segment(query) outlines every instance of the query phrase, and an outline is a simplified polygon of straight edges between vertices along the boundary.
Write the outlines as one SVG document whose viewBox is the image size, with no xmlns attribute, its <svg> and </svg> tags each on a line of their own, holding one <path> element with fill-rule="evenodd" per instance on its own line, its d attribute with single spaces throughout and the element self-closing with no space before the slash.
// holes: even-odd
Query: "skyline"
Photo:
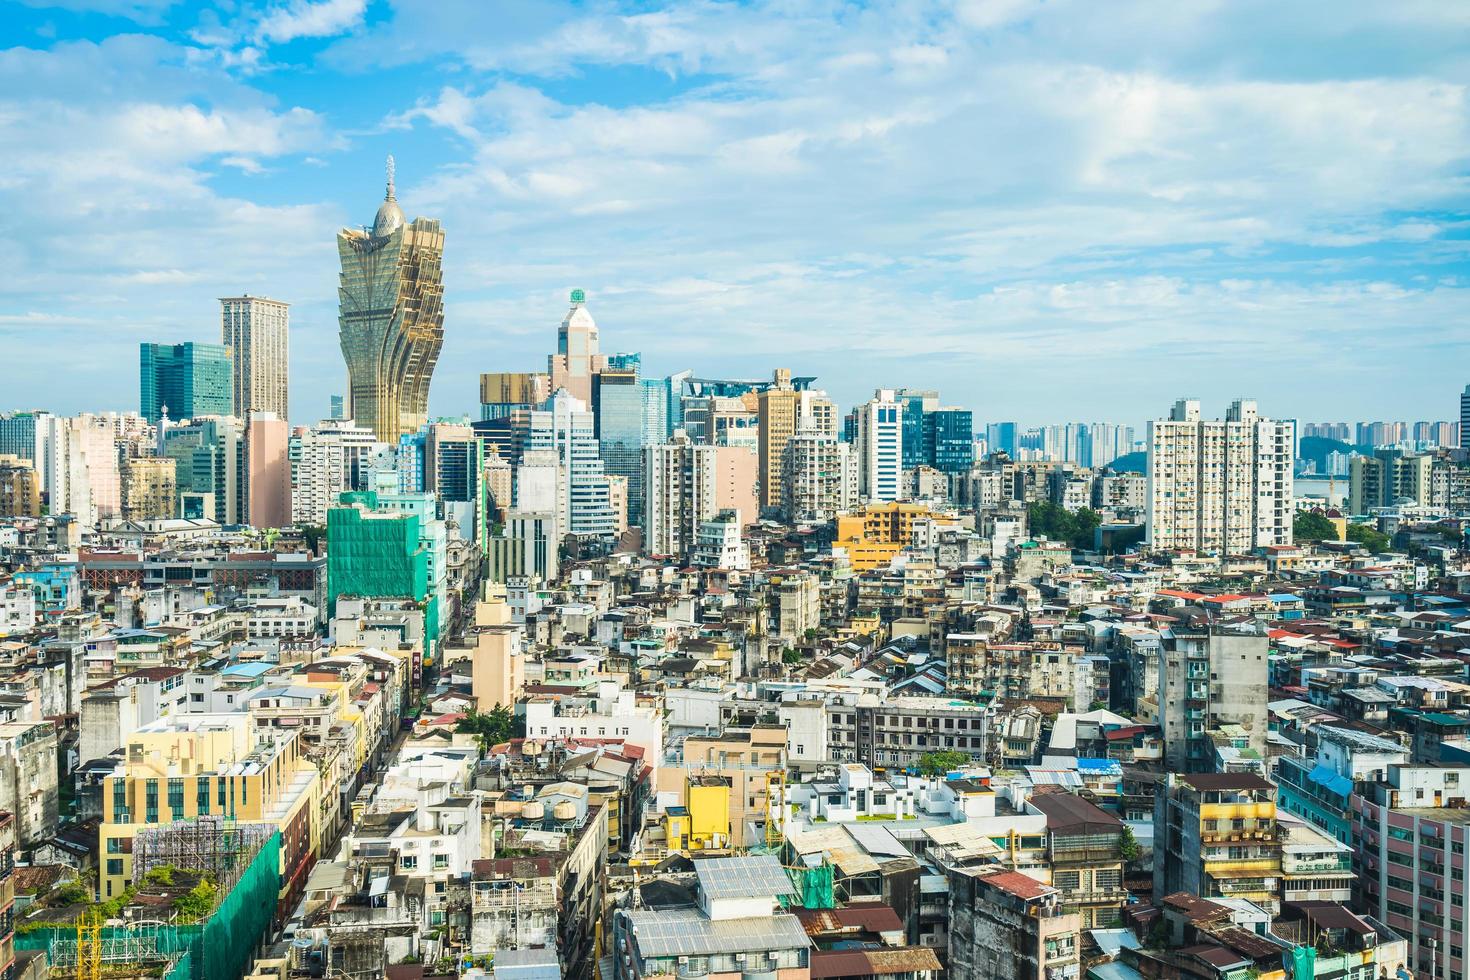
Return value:
<svg viewBox="0 0 1470 980">
<path fill-rule="evenodd" d="M 135 409 L 137 344 L 218 341 L 218 296 L 264 295 L 292 303 L 292 422 L 320 419 L 346 382 L 336 331 L 336 230 L 370 223 L 380 198 L 383 155 L 396 154 L 404 213 L 444 224 L 445 340 L 428 407 L 431 415 L 473 414 L 480 372 L 542 370 L 570 288 L 585 287 L 607 351 L 641 351 L 647 373 L 766 377 L 776 366 L 811 375 L 846 409 L 881 387 L 933 388 L 983 421 L 1141 420 L 1162 417 L 1177 397 L 1199 398 L 1214 416 L 1236 397 L 1254 398 L 1271 418 L 1453 420 L 1467 351 L 1465 164 L 1470 152 L 1465 65 L 1451 39 L 1470 17 L 1452 6 L 1244 5 L 1199 13 L 1143 2 L 1098 11 L 1082 4 L 637 6 L 511 5 L 493 25 L 476 5 L 325 0 L 243 8 L 227 21 L 209 6 L 150 0 L 34 1 L 9 9 L 16 46 L 0 53 L 8 175 L 1 181 L 11 260 L 0 309 L 0 339 L 15 370 L 4 409 Z M 56 350 L 67 352 L 68 377 L 52 381 Z"/>
</svg>

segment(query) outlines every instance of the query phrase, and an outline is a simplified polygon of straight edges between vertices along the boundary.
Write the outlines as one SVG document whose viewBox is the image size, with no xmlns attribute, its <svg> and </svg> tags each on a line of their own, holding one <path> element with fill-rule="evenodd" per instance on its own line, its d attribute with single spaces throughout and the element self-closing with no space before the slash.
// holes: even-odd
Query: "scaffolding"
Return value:
<svg viewBox="0 0 1470 980">
<path fill-rule="evenodd" d="M 209 876 L 225 895 L 232 890 L 254 857 L 276 831 L 275 826 L 258 823 L 240 823 L 221 816 L 203 816 L 187 821 L 179 821 L 159 826 L 142 828 L 135 835 L 133 845 L 133 882 L 135 886 L 143 883 L 148 872 L 159 867 L 169 866 L 196 871 Z"/>
<path fill-rule="evenodd" d="M 116 972 L 117 968 L 156 962 L 161 967 L 164 980 L 234 980 L 242 976 L 274 917 L 280 882 L 281 835 L 273 826 L 223 823 L 216 828 L 222 833 L 218 862 L 212 863 L 214 848 L 174 825 L 140 831 L 139 837 L 152 833 L 150 867 L 176 862 L 182 867 L 202 857 L 203 870 L 220 875 L 222 900 L 203 922 L 184 924 L 145 921 L 104 925 L 94 909 L 84 913 L 79 922 L 36 927 L 14 937 L 16 950 L 44 950 L 52 967 L 74 972 L 78 980 L 96 980 Z"/>
</svg>

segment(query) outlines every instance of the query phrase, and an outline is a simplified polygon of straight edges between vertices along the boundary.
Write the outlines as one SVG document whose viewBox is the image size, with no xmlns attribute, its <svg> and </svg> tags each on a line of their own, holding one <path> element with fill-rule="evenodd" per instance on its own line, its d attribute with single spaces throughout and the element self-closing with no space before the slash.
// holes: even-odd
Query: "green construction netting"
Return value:
<svg viewBox="0 0 1470 980">
<path fill-rule="evenodd" d="M 835 909 L 834 888 L 834 874 L 832 865 L 825 863 L 817 867 L 806 869 L 790 869 L 790 873 L 796 885 L 801 906 L 807 909 Z"/>
<path fill-rule="evenodd" d="M 376 512 L 376 496 L 369 492 L 342 494 L 343 506 L 329 508 L 327 516 L 329 612 L 334 612 L 337 598 L 342 595 L 372 597 L 406 597 L 421 602 L 429 597 L 429 569 L 431 556 L 422 545 L 420 519 L 412 512 L 368 516 L 350 504 L 361 503 Z"/>
<path fill-rule="evenodd" d="M 1291 952 L 1291 980 L 1312 980 L 1316 975 L 1316 966 L 1317 950 L 1311 946 L 1297 946 Z"/>
<path fill-rule="evenodd" d="M 243 976 L 274 915 L 280 886 L 280 859 L 281 837 L 278 831 L 265 842 L 237 883 L 206 922 L 189 925 L 140 926 L 156 936 L 156 948 L 161 955 L 181 957 L 164 980 L 236 980 Z M 49 951 L 53 938 L 62 943 L 75 943 L 74 926 L 30 930 L 15 936 L 16 949 Z M 104 941 L 126 935 L 131 927 L 108 927 L 101 930 Z"/>
</svg>

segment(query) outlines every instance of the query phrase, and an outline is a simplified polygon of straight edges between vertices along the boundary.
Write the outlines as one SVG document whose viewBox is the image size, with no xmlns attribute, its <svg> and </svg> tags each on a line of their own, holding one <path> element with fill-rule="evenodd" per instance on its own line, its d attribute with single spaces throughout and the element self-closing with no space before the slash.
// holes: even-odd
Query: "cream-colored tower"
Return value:
<svg viewBox="0 0 1470 980">
<path fill-rule="evenodd" d="M 442 260 L 444 236 L 438 219 L 418 218 L 408 224 L 396 201 L 392 156 L 388 158 L 387 193 L 370 230 L 343 229 L 337 236 L 341 264 L 339 325 L 341 345 L 349 374 L 348 415 L 360 425 L 372 428 L 380 441 L 395 445 L 400 435 L 415 431 L 426 422 L 430 381 L 443 343 L 443 305 Z"/>
</svg>

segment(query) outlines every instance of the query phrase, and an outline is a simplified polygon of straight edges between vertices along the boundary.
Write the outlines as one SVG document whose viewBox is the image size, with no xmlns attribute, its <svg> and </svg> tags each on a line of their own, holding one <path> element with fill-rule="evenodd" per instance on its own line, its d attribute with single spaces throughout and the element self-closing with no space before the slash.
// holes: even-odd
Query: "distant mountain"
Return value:
<svg viewBox="0 0 1470 980">
<path fill-rule="evenodd" d="M 1116 472 L 1146 473 L 1147 452 L 1133 452 L 1118 457 L 1108 464 L 1108 468 Z"/>
<path fill-rule="evenodd" d="M 1299 440 L 1298 458 L 1314 462 L 1318 473 L 1326 473 L 1326 457 L 1334 452 L 1349 453 L 1354 451 L 1371 455 L 1371 448 L 1357 447 L 1337 440 L 1321 437 L 1304 437 Z"/>
</svg>

